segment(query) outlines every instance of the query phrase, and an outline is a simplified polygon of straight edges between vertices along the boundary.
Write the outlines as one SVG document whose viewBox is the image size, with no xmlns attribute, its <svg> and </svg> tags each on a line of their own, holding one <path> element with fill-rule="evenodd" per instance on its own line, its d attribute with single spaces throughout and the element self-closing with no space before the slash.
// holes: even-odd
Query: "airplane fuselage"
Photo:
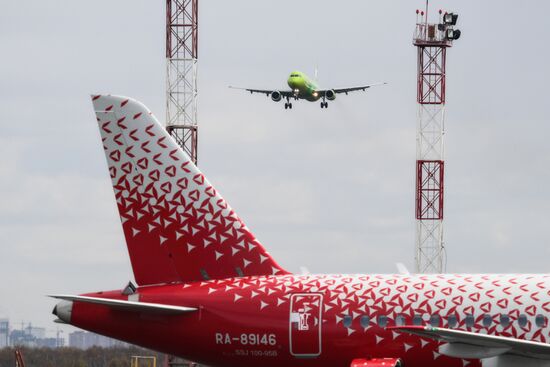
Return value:
<svg viewBox="0 0 550 367">
<path fill-rule="evenodd" d="M 237 278 L 139 288 L 136 294 L 128 297 L 116 291 L 89 294 L 89 296 L 194 307 L 198 308 L 197 312 L 176 316 L 146 316 L 139 313 L 113 310 L 103 306 L 76 302 L 73 306 L 70 323 L 78 327 L 213 366 L 324 366 L 347 367 L 354 358 L 401 358 L 407 367 L 446 366 L 452 367 L 479 366 L 478 360 L 467 361 L 440 355 L 438 349 L 441 343 L 391 330 L 392 325 L 432 325 L 541 342 L 547 342 L 549 335 L 547 315 L 550 310 L 550 277 L 546 275 L 321 275 L 302 276 L 285 275 Z"/>
<path fill-rule="evenodd" d="M 290 75 L 287 81 L 288 85 L 295 94 L 296 97 L 307 100 L 312 102 L 317 101 L 322 97 L 321 94 L 317 93 L 319 87 L 316 82 L 310 79 L 307 75 L 303 73 L 298 71 L 293 71 Z"/>
</svg>

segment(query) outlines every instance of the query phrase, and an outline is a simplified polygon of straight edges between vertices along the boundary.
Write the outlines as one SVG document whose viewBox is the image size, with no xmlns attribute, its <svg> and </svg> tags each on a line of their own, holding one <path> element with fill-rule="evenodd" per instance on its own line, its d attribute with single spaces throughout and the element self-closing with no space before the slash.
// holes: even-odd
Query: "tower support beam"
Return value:
<svg viewBox="0 0 550 367">
<path fill-rule="evenodd" d="M 198 0 L 166 0 L 166 124 L 167 130 L 170 134 L 195 163 L 197 163 L 198 134 L 197 113 L 197 99 L 198 95 L 197 86 L 198 36 Z"/>
</svg>

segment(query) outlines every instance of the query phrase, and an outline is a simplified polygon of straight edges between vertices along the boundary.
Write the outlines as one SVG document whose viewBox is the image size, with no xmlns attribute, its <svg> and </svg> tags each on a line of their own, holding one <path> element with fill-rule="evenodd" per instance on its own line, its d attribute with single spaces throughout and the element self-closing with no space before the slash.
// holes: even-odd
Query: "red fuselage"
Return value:
<svg viewBox="0 0 550 367">
<path fill-rule="evenodd" d="M 71 323 L 75 326 L 173 355 L 179 356 L 213 366 L 348 366 L 354 358 L 401 358 L 406 366 L 465 366 L 477 366 L 479 362 L 446 357 L 438 353 L 439 343 L 391 330 L 392 325 L 427 325 L 449 327 L 489 334 L 546 342 L 549 332 L 545 315 L 550 307 L 548 277 L 543 275 L 433 275 L 427 276 L 383 275 L 363 275 L 353 276 L 337 275 L 299 276 L 286 276 L 249 277 L 139 288 L 136 294 L 140 302 L 158 303 L 199 308 L 196 312 L 175 316 L 147 316 L 141 313 L 110 309 L 104 306 L 77 302 L 73 305 Z M 128 300 L 119 290 L 89 294 L 87 296 Z M 503 316 L 511 319 L 507 325 Z"/>
</svg>

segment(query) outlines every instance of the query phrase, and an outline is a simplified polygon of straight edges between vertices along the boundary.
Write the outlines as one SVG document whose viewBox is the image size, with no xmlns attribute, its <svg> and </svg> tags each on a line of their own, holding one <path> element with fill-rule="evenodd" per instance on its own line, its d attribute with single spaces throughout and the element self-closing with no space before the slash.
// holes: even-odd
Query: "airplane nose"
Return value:
<svg viewBox="0 0 550 367">
<path fill-rule="evenodd" d="M 68 324 L 72 323 L 71 322 L 71 318 L 73 303 L 74 302 L 70 301 L 63 300 L 56 305 L 53 310 L 52 313 L 56 316 L 62 321 Z"/>
</svg>

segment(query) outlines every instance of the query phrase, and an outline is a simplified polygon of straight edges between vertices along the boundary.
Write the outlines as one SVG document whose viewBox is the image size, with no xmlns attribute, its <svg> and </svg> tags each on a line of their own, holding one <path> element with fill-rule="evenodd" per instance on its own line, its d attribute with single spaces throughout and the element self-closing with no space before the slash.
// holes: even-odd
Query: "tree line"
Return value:
<svg viewBox="0 0 550 367">
<path fill-rule="evenodd" d="M 138 347 L 130 346 L 132 347 L 115 347 L 109 348 L 95 347 L 85 350 L 73 348 L 58 348 L 54 349 L 46 348 L 19 348 L 23 355 L 25 367 L 131 367 L 131 356 L 156 356 L 156 367 L 163 367 L 165 355 Z M 15 367 L 15 348 L 6 348 L 0 349 L 0 367 Z M 144 360 L 136 367 L 153 367 L 152 363 Z"/>
</svg>

